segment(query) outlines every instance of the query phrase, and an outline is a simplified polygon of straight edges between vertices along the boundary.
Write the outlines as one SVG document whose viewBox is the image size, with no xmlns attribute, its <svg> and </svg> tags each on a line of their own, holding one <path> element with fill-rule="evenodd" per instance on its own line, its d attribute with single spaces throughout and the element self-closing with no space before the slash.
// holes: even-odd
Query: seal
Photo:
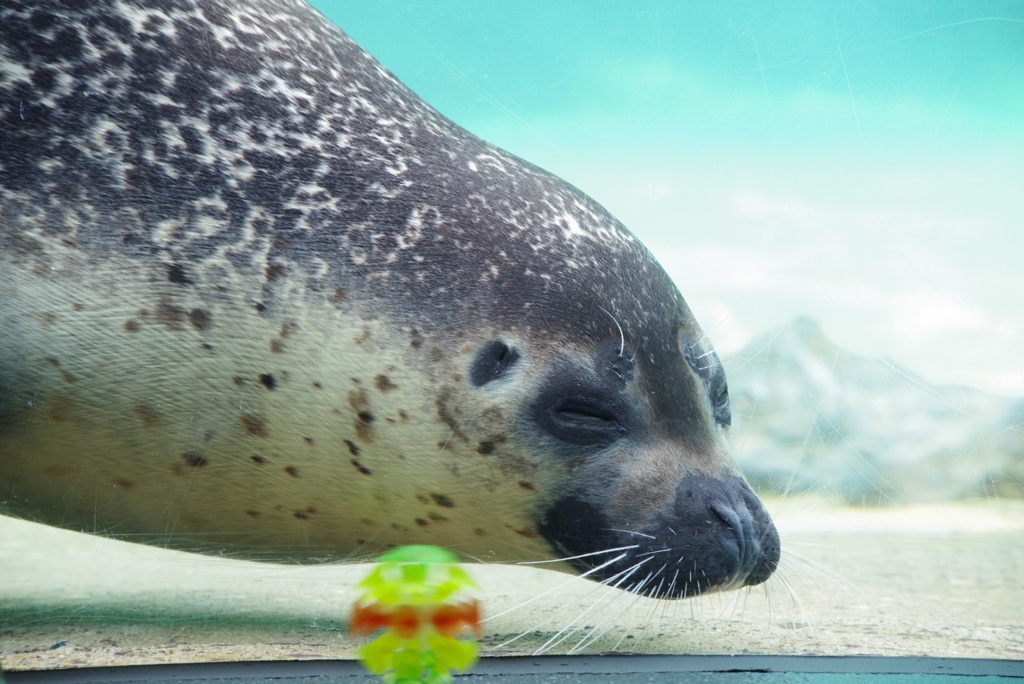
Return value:
<svg viewBox="0 0 1024 684">
<path fill-rule="evenodd" d="M 779 539 L 772 522 L 728 453 L 729 400 L 723 367 L 673 283 L 640 242 L 594 201 L 563 181 L 467 133 L 426 105 L 333 25 L 298 0 L 101 0 L 90 2 L 8 0 L 0 10 L 0 451 L 0 495 L 7 513 L 82 531 L 191 550 L 306 562 L 355 559 L 401 543 L 447 546 L 468 560 L 503 562 L 558 560 L 557 567 L 649 596 L 677 598 L 764 582 L 779 563 Z"/>
</svg>

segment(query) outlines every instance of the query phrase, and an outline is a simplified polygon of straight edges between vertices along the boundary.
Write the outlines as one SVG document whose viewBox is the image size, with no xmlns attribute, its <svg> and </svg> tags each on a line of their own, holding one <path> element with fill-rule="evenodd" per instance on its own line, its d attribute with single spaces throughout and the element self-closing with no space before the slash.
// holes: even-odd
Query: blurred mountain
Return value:
<svg viewBox="0 0 1024 684">
<path fill-rule="evenodd" d="M 817 322 L 802 317 L 761 337 L 724 362 L 728 372 L 733 421 L 730 440 L 735 455 L 751 484 L 762 492 L 789 494 L 812 491 L 836 496 L 849 503 L 878 504 L 945 501 L 986 496 L 1024 498 L 1024 399 L 1008 399 L 965 387 L 935 386 L 889 360 L 859 356 L 846 352 L 829 340 Z"/>
</svg>

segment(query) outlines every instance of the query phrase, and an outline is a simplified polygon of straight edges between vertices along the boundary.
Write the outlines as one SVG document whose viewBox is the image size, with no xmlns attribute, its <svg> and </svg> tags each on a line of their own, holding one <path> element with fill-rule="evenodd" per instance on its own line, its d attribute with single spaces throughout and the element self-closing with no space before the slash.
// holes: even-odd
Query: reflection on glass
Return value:
<svg viewBox="0 0 1024 684">
<path fill-rule="evenodd" d="M 473 549 L 483 564 L 467 566 L 486 596 L 484 654 L 631 652 L 925 655 L 1021 659 L 1024 556 L 1024 308 L 1016 287 L 1024 206 L 1018 180 L 1024 177 L 1024 9 L 1004 2 L 969 2 L 930 6 L 791 4 L 678 6 L 649 2 L 592 6 L 335 3 L 325 0 L 315 5 L 442 114 L 474 133 L 566 179 L 605 206 L 646 244 L 679 287 L 726 369 L 731 409 L 730 448 L 780 530 L 783 558 L 774 576 L 762 585 L 674 601 L 652 599 L 533 565 L 489 564 L 485 546 Z M 172 550 L 175 530 L 145 546 L 113 540 L 126 521 L 98 513 L 84 535 L 9 517 L 0 520 L 0 663 L 10 669 L 200 660 L 354 657 L 346 621 L 363 567 L 310 564 L 292 548 L 274 563 Z M 14 351 L 45 360 L 45 351 L 21 349 L 16 325 L 0 333 L 0 448 L 32 449 L 21 419 L 39 398 L 25 395 Z M 184 412 L 209 403 L 234 412 L 289 380 L 269 370 L 199 398 L 175 397 Z M 31 216 L 9 198 L 23 183 L 0 166 L 0 246 L 13 255 L 14 215 Z M 215 324 L 193 306 L 149 312 L 193 331 Z M 6 475 L 0 462 L 0 504 L 20 516 L 25 483 Z M 6 131 L 33 115 L 33 97 L 27 90 L 3 113 Z M 0 47 L 0 87 L 21 79 L 8 44 Z M 136 370 L 157 385 L 167 364 L 192 362 L 153 356 Z M 0 309 L 27 285 L 9 273 L 0 283 Z M 211 415 L 173 428 L 202 444 Z M 198 447 L 181 458 L 184 480 L 207 465 Z M 123 406 L 141 424 L 158 420 L 163 406 Z M 295 432 L 335 434 L 295 409 Z M 141 305 L 125 300 L 123 309 L 95 312 L 118 325 Z M 39 420 L 60 422 L 74 407 L 57 401 Z M 73 362 L 55 358 L 45 367 L 56 375 L 81 373 Z M 365 538 L 365 559 L 387 543 L 383 532 Z M 93 372 L 119 360 L 112 349 L 99 349 Z M 539 561 L 541 543 L 523 542 L 521 560 Z M 276 465 L 277 453 L 253 453 L 253 467 Z M 510 348 L 491 352 L 495 369 L 510 358 Z M 220 549 L 215 529 L 199 551 Z M 171 268 L 167 287 L 190 277 Z M 124 400 L 114 394 L 92 398 L 96 405 Z M 268 330 L 284 346 L 289 330 Z M 102 89 L 77 94 L 102 102 Z M 428 503 L 444 516 L 444 497 Z M 54 325 L 41 307 L 36 323 Z M 354 444 L 342 453 L 359 464 Z M 400 370 L 380 384 L 403 382 Z"/>
</svg>

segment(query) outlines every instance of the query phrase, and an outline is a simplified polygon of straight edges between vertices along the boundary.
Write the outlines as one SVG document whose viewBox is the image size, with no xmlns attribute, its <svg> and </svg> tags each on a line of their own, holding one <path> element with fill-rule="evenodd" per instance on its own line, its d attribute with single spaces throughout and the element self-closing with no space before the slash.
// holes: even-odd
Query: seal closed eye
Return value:
<svg viewBox="0 0 1024 684">
<path fill-rule="evenodd" d="M 633 362 L 621 354 L 618 346 L 605 342 L 597 349 L 592 366 L 580 366 L 568 361 L 557 364 L 545 382 L 532 408 L 532 418 L 546 433 L 567 444 L 582 446 L 606 446 L 630 432 L 630 406 L 624 394 L 625 385 L 633 378 Z"/>
<path fill-rule="evenodd" d="M 654 597 L 678 598 L 763 582 L 779 562 L 779 534 L 729 454 L 724 433 L 730 421 L 725 372 L 676 287 L 642 244 L 598 203 L 560 179 L 479 139 L 427 106 L 337 28 L 299 0 L 95 0 L 6 0 L 0 4 L 0 194 L 0 498 L 5 512 L 56 525 L 193 551 L 308 562 L 344 560 L 394 545 L 431 544 L 498 562 L 538 561 Z"/>
</svg>

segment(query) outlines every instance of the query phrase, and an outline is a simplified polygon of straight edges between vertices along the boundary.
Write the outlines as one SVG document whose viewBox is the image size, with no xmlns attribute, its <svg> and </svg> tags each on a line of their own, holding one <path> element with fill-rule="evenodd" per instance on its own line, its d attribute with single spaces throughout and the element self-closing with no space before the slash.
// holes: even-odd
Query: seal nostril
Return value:
<svg viewBox="0 0 1024 684">
<path fill-rule="evenodd" d="M 752 519 L 745 506 L 741 502 L 742 512 L 720 501 L 711 501 L 710 507 L 726 525 L 732 533 L 730 539 L 728 535 L 720 540 L 724 551 L 728 553 L 734 563 L 733 572 L 738 575 L 746 575 L 749 566 L 757 555 L 757 541 L 752 532 Z"/>
</svg>

